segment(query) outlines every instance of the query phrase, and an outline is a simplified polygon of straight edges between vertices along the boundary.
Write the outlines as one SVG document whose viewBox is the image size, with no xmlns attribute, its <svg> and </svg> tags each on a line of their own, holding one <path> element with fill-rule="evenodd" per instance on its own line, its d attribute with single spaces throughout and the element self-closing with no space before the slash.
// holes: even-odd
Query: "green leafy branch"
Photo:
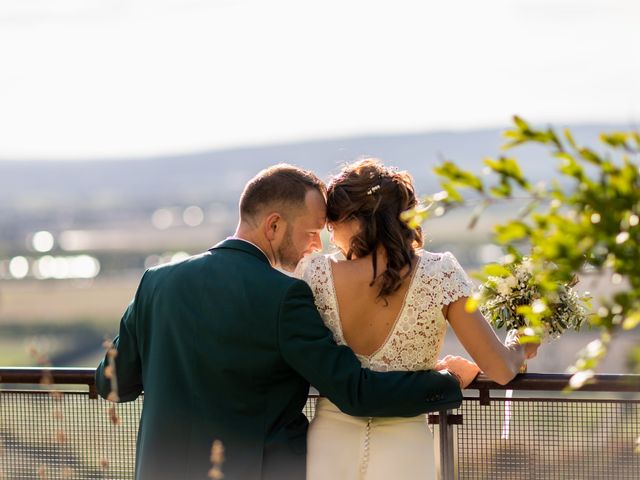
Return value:
<svg viewBox="0 0 640 480">
<path fill-rule="evenodd" d="M 542 300 L 547 306 L 557 299 L 559 286 L 568 284 L 580 273 L 592 273 L 606 276 L 616 288 L 614 292 L 599 298 L 601 306 L 590 317 L 590 324 L 600 329 L 602 334 L 597 346 L 585 349 L 571 371 L 582 372 L 578 378 L 588 379 L 610 341 L 612 335 L 621 330 L 636 330 L 640 325 L 640 222 L 640 169 L 638 163 L 640 148 L 640 134 L 632 131 L 600 134 L 603 153 L 577 144 L 568 128 L 560 134 L 552 128 L 538 129 L 516 116 L 513 127 L 504 133 L 506 140 L 503 150 L 526 144 L 538 144 L 548 149 L 548 160 L 553 160 L 556 168 L 556 179 L 548 185 L 533 185 L 523 174 L 517 159 L 505 156 L 484 160 L 484 176 L 461 169 L 453 161 L 445 161 L 433 170 L 441 179 L 442 191 L 426 197 L 423 207 L 407 213 L 405 218 L 415 225 L 459 207 L 475 204 L 468 227 L 473 229 L 486 207 L 518 198 L 526 198 L 527 204 L 516 216 L 494 227 L 495 242 L 505 248 L 507 263 L 522 259 L 524 248 L 534 267 L 534 282 L 542 293 Z M 496 265 L 489 265 L 477 277 L 485 279 L 495 271 Z M 528 312 L 533 323 L 544 314 L 544 309 L 538 313 Z"/>
</svg>

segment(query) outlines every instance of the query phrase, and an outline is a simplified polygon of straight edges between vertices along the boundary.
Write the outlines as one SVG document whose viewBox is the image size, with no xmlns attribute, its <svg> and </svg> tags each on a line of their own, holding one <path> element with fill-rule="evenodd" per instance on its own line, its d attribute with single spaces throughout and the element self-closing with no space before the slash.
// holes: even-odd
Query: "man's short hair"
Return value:
<svg viewBox="0 0 640 480">
<path fill-rule="evenodd" d="M 278 164 L 263 170 L 247 183 L 240 198 L 240 216 L 242 220 L 254 219 L 261 213 L 268 209 L 279 209 L 283 215 L 292 214 L 296 211 L 305 207 L 305 199 L 307 191 L 314 189 L 324 196 L 326 195 L 326 186 L 316 175 L 309 171 L 287 164 Z"/>
</svg>

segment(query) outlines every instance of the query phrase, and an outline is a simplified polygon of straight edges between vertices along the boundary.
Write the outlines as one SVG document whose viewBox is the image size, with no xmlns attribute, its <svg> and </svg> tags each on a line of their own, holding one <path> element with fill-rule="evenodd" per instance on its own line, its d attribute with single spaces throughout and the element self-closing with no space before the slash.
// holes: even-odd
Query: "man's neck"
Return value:
<svg viewBox="0 0 640 480">
<path fill-rule="evenodd" d="M 245 241 L 253 245 L 261 251 L 267 258 L 272 266 L 274 266 L 274 259 L 271 254 L 271 250 L 268 242 L 258 234 L 255 230 L 251 230 L 247 228 L 243 228 L 243 224 L 239 224 L 233 236 L 233 238 Z"/>
</svg>

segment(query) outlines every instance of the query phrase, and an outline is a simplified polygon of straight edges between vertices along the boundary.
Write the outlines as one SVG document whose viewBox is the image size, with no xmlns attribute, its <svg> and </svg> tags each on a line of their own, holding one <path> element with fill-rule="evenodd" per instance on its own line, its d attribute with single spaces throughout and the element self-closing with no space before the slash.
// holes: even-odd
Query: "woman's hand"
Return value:
<svg viewBox="0 0 640 480">
<path fill-rule="evenodd" d="M 457 377 L 461 385 L 462 389 L 466 388 L 475 378 L 479 374 L 480 370 L 477 364 L 465 358 L 459 356 L 447 355 L 442 360 L 438 361 L 435 367 L 436 370 L 441 370 L 446 369 Z"/>
<path fill-rule="evenodd" d="M 527 358 L 532 358 L 537 354 L 538 344 L 520 344 L 517 332 L 509 332 L 504 345 L 500 340 L 490 325 L 478 309 L 471 312 L 466 311 L 466 297 L 461 297 L 455 301 L 449 304 L 447 310 L 447 318 L 461 344 L 476 362 L 487 377 L 504 386 L 513 379 L 518 372 L 520 367 Z"/>
<path fill-rule="evenodd" d="M 530 359 L 535 357 L 537 353 L 540 343 L 530 343 L 520 344 L 518 331 L 515 329 L 508 331 L 504 344 L 509 348 L 516 347 L 521 344 L 524 351 L 525 359 Z"/>
</svg>

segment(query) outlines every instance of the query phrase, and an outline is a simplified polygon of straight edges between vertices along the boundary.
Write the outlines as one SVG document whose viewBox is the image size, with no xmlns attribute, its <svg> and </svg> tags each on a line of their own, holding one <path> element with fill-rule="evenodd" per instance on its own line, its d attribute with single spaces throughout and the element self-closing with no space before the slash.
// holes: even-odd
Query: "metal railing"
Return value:
<svg viewBox="0 0 640 480">
<path fill-rule="evenodd" d="M 570 379 L 566 374 L 521 374 L 505 387 L 480 377 L 465 392 L 465 398 L 459 410 L 429 415 L 428 422 L 435 426 L 439 478 L 449 479 L 615 479 L 640 479 L 640 453 L 636 452 L 640 435 L 640 375 L 598 375 L 578 393 L 562 394 Z M 0 479 L 64 479 L 133 478 L 136 438 L 142 399 L 115 406 L 97 396 L 94 384 L 94 369 L 0 368 Z M 311 418 L 314 414 L 316 398 L 311 395 L 304 412 Z M 516 394 L 511 398 L 504 394 L 505 390 L 513 390 Z"/>
<path fill-rule="evenodd" d="M 445 463 L 442 478 L 473 479 L 608 479 L 622 480 L 640 478 L 640 452 L 635 452 L 640 434 L 640 375 L 598 375 L 578 392 L 565 393 L 570 376 L 562 374 L 529 374 L 520 375 L 505 387 L 481 377 L 469 387 L 479 391 L 477 396 L 466 395 L 462 407 L 455 412 L 447 413 L 448 422 L 439 421 L 442 426 L 438 433 L 446 439 L 440 439 L 453 453 L 454 461 Z M 515 393 L 513 399 L 504 393 L 510 390 Z M 441 454 L 440 458 L 443 463 L 449 458 Z"/>
</svg>

